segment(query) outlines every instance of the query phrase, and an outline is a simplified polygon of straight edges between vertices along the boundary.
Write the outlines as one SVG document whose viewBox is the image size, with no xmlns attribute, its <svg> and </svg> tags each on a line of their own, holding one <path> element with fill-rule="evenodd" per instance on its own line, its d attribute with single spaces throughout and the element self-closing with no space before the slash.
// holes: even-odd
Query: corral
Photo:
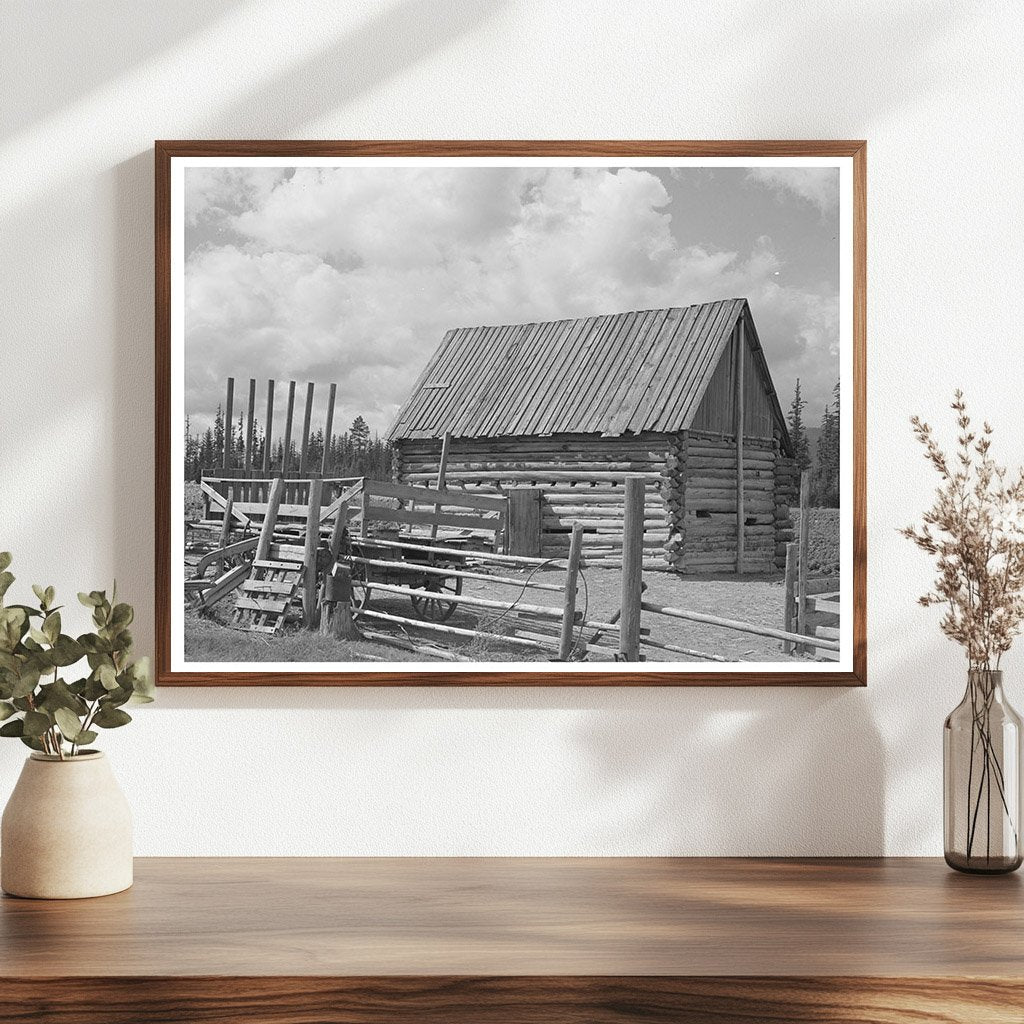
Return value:
<svg viewBox="0 0 1024 1024">
<path fill-rule="evenodd" d="M 275 382 L 267 382 L 265 434 L 258 460 L 253 453 L 256 381 L 250 380 L 243 461 L 229 442 L 199 483 L 202 509 L 192 529 L 185 589 L 194 609 L 238 630 L 279 641 L 288 624 L 299 623 L 345 645 L 337 660 L 383 660 L 366 643 L 427 660 L 480 661 L 756 661 L 839 656 L 839 579 L 810 577 L 810 515 L 802 514 L 797 542 L 790 507 L 798 500 L 807 514 L 808 476 L 798 479 L 791 443 L 746 299 L 691 306 L 511 327 L 462 329 L 447 333 L 394 422 L 392 480 L 327 475 L 336 387 L 331 385 L 318 473 L 309 446 L 314 385 L 308 384 L 298 449 L 292 457 L 295 383 L 290 381 L 283 446 L 272 456 Z M 240 647 L 205 635 L 194 617 L 190 651 L 201 660 Z M 729 596 L 686 584 L 697 577 L 734 580 Z M 231 423 L 234 381 L 227 381 L 227 411 Z"/>
</svg>

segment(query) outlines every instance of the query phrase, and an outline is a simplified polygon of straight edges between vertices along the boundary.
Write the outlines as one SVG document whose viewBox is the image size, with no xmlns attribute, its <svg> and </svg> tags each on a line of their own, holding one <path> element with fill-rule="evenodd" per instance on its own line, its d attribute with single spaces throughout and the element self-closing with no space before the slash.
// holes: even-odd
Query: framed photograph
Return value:
<svg viewBox="0 0 1024 1024">
<path fill-rule="evenodd" d="M 157 142 L 156 147 L 156 485 L 158 682 L 162 685 L 865 685 L 865 144 L 861 142 L 418 142 Z"/>
</svg>

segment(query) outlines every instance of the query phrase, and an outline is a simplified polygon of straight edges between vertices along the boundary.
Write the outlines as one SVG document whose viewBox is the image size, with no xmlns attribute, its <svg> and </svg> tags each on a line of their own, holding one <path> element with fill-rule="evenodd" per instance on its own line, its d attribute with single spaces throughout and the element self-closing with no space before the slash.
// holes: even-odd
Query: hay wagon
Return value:
<svg viewBox="0 0 1024 1024">
<path fill-rule="evenodd" d="M 458 597 L 462 592 L 463 577 L 457 571 L 461 561 L 456 553 L 467 550 L 469 539 L 454 539 L 436 542 L 443 548 L 451 548 L 453 555 L 435 554 L 436 549 L 426 550 L 428 543 L 424 538 L 421 549 L 415 538 L 407 537 L 408 545 L 397 550 L 372 539 L 355 539 L 351 541 L 349 555 L 353 592 L 353 609 L 356 619 L 362 611 L 370 610 L 375 590 L 378 598 L 395 595 L 390 591 L 382 591 L 380 586 L 399 587 L 424 593 L 406 595 L 417 618 L 430 622 L 446 622 L 458 608 L 458 601 L 445 599 L 449 596 Z"/>
</svg>

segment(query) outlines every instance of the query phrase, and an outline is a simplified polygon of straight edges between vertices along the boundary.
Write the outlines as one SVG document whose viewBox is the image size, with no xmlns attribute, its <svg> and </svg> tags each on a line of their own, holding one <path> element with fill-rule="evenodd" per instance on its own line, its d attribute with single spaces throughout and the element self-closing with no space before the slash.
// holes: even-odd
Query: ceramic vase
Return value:
<svg viewBox="0 0 1024 1024">
<path fill-rule="evenodd" d="M 27 759 L 2 817 L 0 828 L 0 887 L 10 895 L 43 899 L 70 899 L 108 895 L 131 887 L 133 879 L 132 823 L 129 807 L 103 752 L 89 751 L 64 759 L 36 752 Z"/>
</svg>

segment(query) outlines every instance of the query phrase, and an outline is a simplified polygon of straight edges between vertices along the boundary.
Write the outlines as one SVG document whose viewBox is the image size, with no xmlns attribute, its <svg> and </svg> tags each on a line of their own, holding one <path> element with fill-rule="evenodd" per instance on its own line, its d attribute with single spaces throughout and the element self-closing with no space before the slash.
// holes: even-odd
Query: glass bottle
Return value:
<svg viewBox="0 0 1024 1024">
<path fill-rule="evenodd" d="M 1004 873 L 1016 870 L 1023 863 L 1020 833 L 1022 804 L 1020 780 L 1021 718 L 1007 702 L 1003 692 L 1003 672 L 998 670 L 971 669 L 964 698 L 944 722 L 944 846 L 946 862 L 954 869 L 975 873 Z"/>
</svg>

